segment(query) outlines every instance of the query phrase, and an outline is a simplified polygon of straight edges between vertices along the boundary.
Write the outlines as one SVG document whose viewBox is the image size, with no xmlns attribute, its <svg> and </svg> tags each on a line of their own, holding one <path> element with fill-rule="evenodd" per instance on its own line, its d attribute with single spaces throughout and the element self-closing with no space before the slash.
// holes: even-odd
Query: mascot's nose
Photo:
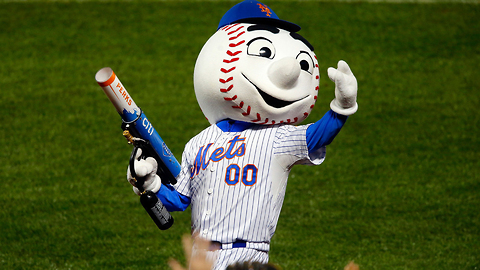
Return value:
<svg viewBox="0 0 480 270">
<path fill-rule="evenodd" d="M 294 87 L 297 81 L 300 74 L 301 68 L 299 62 L 295 58 L 291 57 L 287 57 L 275 62 L 269 67 L 268 74 L 269 79 L 278 87 L 284 89 L 290 89 Z"/>
</svg>

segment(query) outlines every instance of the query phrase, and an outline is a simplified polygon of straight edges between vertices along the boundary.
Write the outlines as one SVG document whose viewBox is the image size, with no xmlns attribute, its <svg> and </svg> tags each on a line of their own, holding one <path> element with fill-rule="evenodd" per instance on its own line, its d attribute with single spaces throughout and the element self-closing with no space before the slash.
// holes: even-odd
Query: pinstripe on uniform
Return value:
<svg viewBox="0 0 480 270">
<path fill-rule="evenodd" d="M 325 146 L 316 152 L 314 156 L 309 156 L 306 140 L 306 130 L 308 126 L 275 125 L 271 126 L 254 125 L 240 132 L 225 132 L 215 125 L 212 125 L 187 142 L 182 158 L 182 171 L 177 178 L 178 182 L 175 187 L 178 192 L 191 198 L 192 216 L 192 231 L 198 232 L 200 236 L 223 244 L 218 263 L 236 261 L 232 256 L 242 256 L 242 261 L 257 258 L 268 261 L 268 255 L 270 240 L 275 231 L 284 198 L 288 175 L 292 166 L 296 164 L 318 165 L 325 159 Z M 230 248 L 237 239 L 246 241 L 246 248 Z"/>
</svg>

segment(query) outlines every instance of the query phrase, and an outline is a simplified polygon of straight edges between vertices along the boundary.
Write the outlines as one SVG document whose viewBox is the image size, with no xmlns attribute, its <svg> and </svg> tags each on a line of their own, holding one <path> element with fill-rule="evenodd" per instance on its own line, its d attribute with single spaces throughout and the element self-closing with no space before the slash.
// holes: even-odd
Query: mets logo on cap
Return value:
<svg viewBox="0 0 480 270">
<path fill-rule="evenodd" d="M 246 0 L 237 4 L 227 11 L 220 21 L 217 30 L 224 26 L 235 23 L 259 23 L 272 25 L 292 32 L 296 32 L 300 30 L 300 26 L 290 22 L 284 20 L 280 20 L 273 10 L 266 5 L 257 1 L 253 0 Z"/>
<path fill-rule="evenodd" d="M 261 11 L 266 13 L 266 16 L 270 17 L 271 16 L 271 12 L 269 8 L 267 8 L 269 7 L 261 3 L 257 3 L 257 4 L 261 10 Z"/>
</svg>

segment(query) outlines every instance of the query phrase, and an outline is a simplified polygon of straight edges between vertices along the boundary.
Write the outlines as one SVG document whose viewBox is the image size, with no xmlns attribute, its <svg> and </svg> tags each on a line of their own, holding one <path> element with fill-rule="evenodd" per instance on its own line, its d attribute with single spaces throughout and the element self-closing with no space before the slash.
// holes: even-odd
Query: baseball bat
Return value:
<svg viewBox="0 0 480 270">
<path fill-rule="evenodd" d="M 143 112 L 136 104 L 132 98 L 111 68 L 106 67 L 99 70 L 94 77 L 118 112 L 122 119 L 122 124 L 123 134 L 129 143 L 135 146 L 130 158 L 130 171 L 136 182 L 135 186 L 140 190 L 141 194 L 140 200 L 143 206 L 158 227 L 163 230 L 168 229 L 173 223 L 173 219 L 161 202 L 153 192 L 143 190 L 143 184 L 145 179 L 136 175 L 134 168 L 134 159 L 139 148 L 142 149 L 142 157 L 150 156 L 154 158 L 158 164 L 157 175 L 159 175 L 163 184 L 176 184 L 176 177 L 180 172 L 180 165 L 168 147 Z"/>
</svg>

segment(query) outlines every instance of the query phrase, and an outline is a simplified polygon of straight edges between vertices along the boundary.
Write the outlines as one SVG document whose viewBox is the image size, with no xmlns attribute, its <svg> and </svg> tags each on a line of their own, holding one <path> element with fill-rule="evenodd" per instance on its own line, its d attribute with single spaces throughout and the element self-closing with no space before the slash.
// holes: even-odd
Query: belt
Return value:
<svg viewBox="0 0 480 270">
<path fill-rule="evenodd" d="M 236 240 L 236 241 L 232 243 L 222 244 L 221 242 L 215 241 L 211 241 L 210 247 L 209 250 L 212 251 L 223 249 L 232 248 L 246 248 L 247 246 L 247 242 L 243 240 Z"/>
<path fill-rule="evenodd" d="M 253 249 L 259 251 L 268 252 L 270 248 L 270 243 L 268 242 L 250 242 L 243 240 L 236 240 L 235 242 L 231 243 L 223 243 L 216 241 L 212 241 L 210 246 L 209 249 L 211 251 L 220 250 L 224 250 L 236 248 L 244 248 Z"/>
</svg>

